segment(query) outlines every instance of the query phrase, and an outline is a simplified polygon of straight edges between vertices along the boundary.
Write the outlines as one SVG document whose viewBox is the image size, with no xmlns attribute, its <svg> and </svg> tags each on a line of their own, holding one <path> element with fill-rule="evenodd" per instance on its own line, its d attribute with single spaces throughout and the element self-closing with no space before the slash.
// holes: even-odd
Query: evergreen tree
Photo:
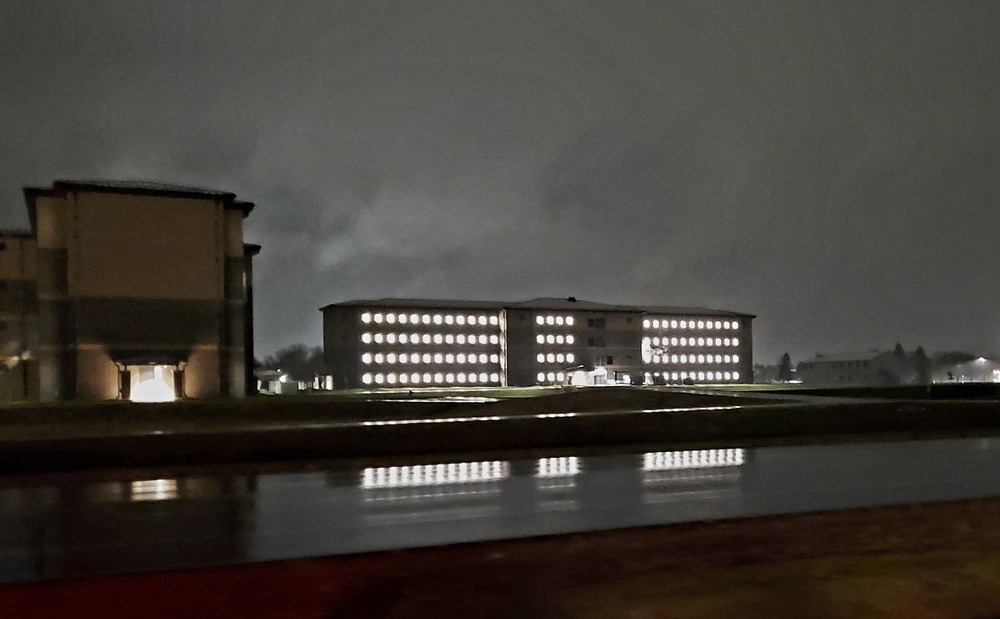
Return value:
<svg viewBox="0 0 1000 619">
<path fill-rule="evenodd" d="M 791 360 L 789 355 L 786 351 L 780 359 L 778 369 L 778 380 L 782 382 L 787 382 L 792 380 L 792 371 Z"/>
<path fill-rule="evenodd" d="M 899 359 L 904 359 L 906 355 L 904 350 L 901 344 L 897 342 L 894 348 L 893 353 L 894 356 Z"/>
<path fill-rule="evenodd" d="M 914 368 L 916 371 L 916 379 L 918 384 L 928 384 L 931 382 L 930 369 L 930 361 L 922 346 L 919 346 L 914 353 Z"/>
</svg>

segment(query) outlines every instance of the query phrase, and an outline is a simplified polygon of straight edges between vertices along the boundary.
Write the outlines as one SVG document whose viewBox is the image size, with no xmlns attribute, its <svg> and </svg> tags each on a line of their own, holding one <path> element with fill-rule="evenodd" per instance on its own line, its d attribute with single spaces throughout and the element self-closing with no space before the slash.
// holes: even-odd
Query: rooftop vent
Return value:
<svg viewBox="0 0 1000 619">
<path fill-rule="evenodd" d="M 577 300 L 575 296 L 568 296 L 566 300 L 570 302 L 576 302 Z"/>
</svg>

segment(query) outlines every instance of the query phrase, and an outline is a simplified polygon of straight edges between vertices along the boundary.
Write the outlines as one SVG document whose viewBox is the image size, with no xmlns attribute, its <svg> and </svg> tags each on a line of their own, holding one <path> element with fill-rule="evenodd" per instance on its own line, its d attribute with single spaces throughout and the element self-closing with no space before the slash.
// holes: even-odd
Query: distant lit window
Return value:
<svg viewBox="0 0 1000 619">
<path fill-rule="evenodd" d="M 478 336 L 478 341 L 480 345 L 485 345 L 488 343 L 488 339 L 487 335 L 483 334 L 482 334 Z"/>
<path fill-rule="evenodd" d="M 491 354 L 490 353 L 489 359 L 491 363 L 499 363 L 499 355 L 495 353 Z"/>
<path fill-rule="evenodd" d="M 671 376 L 672 380 L 676 381 L 677 380 L 679 379 L 679 375 L 678 372 L 673 372 Z"/>
<path fill-rule="evenodd" d="M 735 363 L 739 363 L 739 356 L 737 355 L 733 355 L 733 362 Z"/>
<path fill-rule="evenodd" d="M 687 322 L 683 320 L 681 320 L 679 324 L 681 329 L 686 329 L 687 327 Z"/>
<path fill-rule="evenodd" d="M 444 323 L 450 325 L 454 324 L 454 316 L 450 314 L 449 314 L 444 317 Z"/>
<path fill-rule="evenodd" d="M 499 324 L 499 317 L 495 315 L 493 315 L 489 317 L 489 323 L 494 326 Z"/>
<path fill-rule="evenodd" d="M 365 384 L 371 384 L 373 380 L 373 377 L 371 373 L 365 373 L 362 377 L 362 382 Z"/>
<path fill-rule="evenodd" d="M 387 313 L 386 316 L 386 322 L 390 324 L 394 324 L 396 320 L 396 317 L 394 313 Z"/>
<path fill-rule="evenodd" d="M 660 322 L 658 319 L 654 319 L 652 322 L 652 327 L 655 329 L 659 329 L 660 327 Z"/>
<path fill-rule="evenodd" d="M 372 342 L 372 334 L 370 333 L 363 333 L 361 337 L 362 342 L 367 344 Z"/>
<path fill-rule="evenodd" d="M 548 353 L 546 356 L 546 362 L 551 363 L 555 362 L 555 355 L 552 353 Z"/>
<path fill-rule="evenodd" d="M 376 364 L 382 364 L 384 361 L 384 355 L 381 353 L 376 353 L 374 356 L 374 360 Z"/>
<path fill-rule="evenodd" d="M 546 374 L 541 372 L 537 374 L 536 378 L 538 382 L 544 382 Z"/>
<path fill-rule="evenodd" d="M 466 359 L 466 355 L 463 353 L 458 353 L 456 357 L 457 362 L 460 363 L 465 363 Z"/>
<path fill-rule="evenodd" d="M 732 376 L 732 373 L 727 371 L 723 375 L 725 380 L 731 380 Z"/>
<path fill-rule="evenodd" d="M 421 337 L 421 341 L 425 344 L 430 344 L 431 342 L 431 335 L 428 333 L 423 333 Z"/>
<path fill-rule="evenodd" d="M 495 334 L 493 334 L 489 336 L 489 338 L 490 344 L 494 345 L 499 344 L 499 336 Z"/>
<path fill-rule="evenodd" d="M 566 345 L 567 344 L 571 345 L 574 344 L 575 339 L 573 335 L 571 334 L 570 334 L 565 336 Z"/>
<path fill-rule="evenodd" d="M 556 380 L 556 376 L 554 372 L 549 372 L 547 375 L 547 380 L 551 382 Z"/>
<path fill-rule="evenodd" d="M 687 360 L 688 358 L 686 354 L 682 354 L 681 356 L 680 354 L 680 362 L 683 363 L 687 363 Z"/>
<path fill-rule="evenodd" d="M 485 373 L 480 373 L 478 377 L 480 382 L 484 383 L 488 382 L 489 375 L 488 374 L 484 372 Z"/>
<path fill-rule="evenodd" d="M 555 318 L 551 315 L 549 315 L 545 317 L 545 321 L 547 325 L 553 325 L 555 322 Z"/>
<path fill-rule="evenodd" d="M 383 374 L 380 373 L 375 375 L 375 382 L 378 384 L 383 384 L 385 380 L 385 379 Z"/>
<path fill-rule="evenodd" d="M 372 319 L 372 315 L 369 312 L 365 312 L 361 314 L 361 321 L 366 324 L 370 323 Z"/>
<path fill-rule="evenodd" d="M 716 356 L 715 354 L 715 363 L 721 363 L 722 361 L 722 356 L 717 354 Z"/>
<path fill-rule="evenodd" d="M 420 355 L 416 353 L 413 353 L 409 359 L 410 363 L 415 364 L 419 364 L 420 362 Z"/>
<path fill-rule="evenodd" d="M 740 373 L 738 372 L 733 372 L 733 379 L 735 380 L 739 380 L 740 378 Z"/>
<path fill-rule="evenodd" d="M 698 372 L 698 380 L 705 380 L 705 372 Z"/>
<path fill-rule="evenodd" d="M 425 352 L 422 356 L 422 362 L 426 364 L 428 364 L 432 362 L 432 358 L 431 354 Z"/>
<path fill-rule="evenodd" d="M 731 324 L 731 329 L 733 330 L 737 330 L 739 326 L 738 322 L 737 321 L 733 321 Z M 733 377 L 738 379 L 738 376 L 735 377 Z"/>
<path fill-rule="evenodd" d="M 434 343 L 439 345 L 443 343 L 443 338 L 442 334 L 438 333 L 433 335 L 433 341 Z"/>
<path fill-rule="evenodd" d="M 575 325 L 574 324 L 575 320 L 573 316 L 568 316 L 566 319 L 566 325 L 571 326 Z"/>
<path fill-rule="evenodd" d="M 416 373 L 412 373 L 410 377 L 411 382 L 415 384 L 420 384 L 421 380 L 420 374 Z"/>
<path fill-rule="evenodd" d="M 560 334 L 556 336 L 556 343 L 559 344 L 563 344 L 565 340 L 563 335 Z"/>
<path fill-rule="evenodd" d="M 575 355 L 572 353 L 567 353 L 566 355 L 566 359 L 568 363 L 573 363 L 575 360 Z"/>
<path fill-rule="evenodd" d="M 659 346 L 659 338 L 657 337 L 653 337 L 651 340 L 651 344 L 654 346 Z"/>
<path fill-rule="evenodd" d="M 721 346 L 722 344 L 722 339 L 720 338 L 715 338 L 715 345 L 717 346 Z"/>
<path fill-rule="evenodd" d="M 561 316 L 556 316 L 555 321 L 556 325 L 562 326 L 564 323 L 564 318 Z"/>
<path fill-rule="evenodd" d="M 466 374 L 463 372 L 461 372 L 456 375 L 456 378 L 458 383 L 462 383 L 466 382 Z"/>
<path fill-rule="evenodd" d="M 433 358 L 434 362 L 434 363 L 439 364 L 443 363 L 443 354 L 441 353 L 436 353 Z"/>
<path fill-rule="evenodd" d="M 652 362 L 655 363 L 660 363 L 661 359 L 661 356 L 657 354 L 654 354 L 652 357 Z"/>
<path fill-rule="evenodd" d="M 399 338 L 399 342 L 404 344 L 408 343 L 409 339 L 409 338 L 408 334 L 404 333 L 400 333 L 398 337 Z"/>
<path fill-rule="evenodd" d="M 685 337 L 681 337 L 680 340 L 680 345 L 682 346 L 686 346 L 687 344 L 687 338 Z"/>
<path fill-rule="evenodd" d="M 405 324 L 408 323 L 408 317 L 405 313 L 399 315 L 398 319 L 401 324 Z"/>
<path fill-rule="evenodd" d="M 399 382 L 403 384 L 405 384 L 409 382 L 409 377 L 407 374 L 403 373 L 399 375 Z"/>
<path fill-rule="evenodd" d="M 705 338 L 701 337 L 700 336 L 697 341 L 698 346 L 704 346 L 705 344 Z"/>
<path fill-rule="evenodd" d="M 426 325 L 430 324 L 431 320 L 431 318 L 429 314 L 423 314 L 421 317 L 421 322 Z"/>
<path fill-rule="evenodd" d="M 374 319 L 375 323 L 379 323 L 380 324 L 382 323 L 384 319 L 383 314 L 379 313 L 375 313 L 374 315 Z"/>
<path fill-rule="evenodd" d="M 479 315 L 478 321 L 479 325 L 484 326 L 486 326 L 488 323 L 487 317 L 485 315 L 481 315 L 480 317 Z"/>
<path fill-rule="evenodd" d="M 386 336 L 386 341 L 391 344 L 395 343 L 396 338 L 396 334 L 394 333 L 388 333 Z"/>
<path fill-rule="evenodd" d="M 396 383 L 397 377 L 395 373 L 389 373 L 387 376 L 387 382 L 391 384 L 392 384 Z"/>
<path fill-rule="evenodd" d="M 541 334 L 536 335 L 536 343 L 541 344 L 545 343 L 545 336 Z"/>
<path fill-rule="evenodd" d="M 386 355 L 386 359 L 387 363 L 392 364 L 396 362 L 396 354 L 391 352 Z"/>
<path fill-rule="evenodd" d="M 469 373 L 467 377 L 468 382 L 471 383 L 476 383 L 477 381 L 477 375 L 474 373 Z"/>
<path fill-rule="evenodd" d="M 460 325 L 464 325 L 466 323 L 466 319 L 464 315 L 457 315 L 456 318 L 456 324 Z"/>
<path fill-rule="evenodd" d="M 678 323 L 677 320 L 671 320 L 670 322 L 670 326 L 672 329 L 676 329 L 678 327 Z"/>
<path fill-rule="evenodd" d="M 489 378 L 490 382 L 494 383 L 498 383 L 499 381 L 499 374 L 497 373 L 490 373 Z"/>
<path fill-rule="evenodd" d="M 552 334 L 547 334 L 545 338 L 546 343 L 550 344 L 554 344 L 555 342 L 555 336 Z"/>
<path fill-rule="evenodd" d="M 441 325 L 443 322 L 443 316 L 440 314 L 435 314 L 433 317 L 433 323 L 436 325 Z"/>
<path fill-rule="evenodd" d="M 714 325 L 715 329 L 721 329 L 722 327 L 722 322 L 720 321 L 716 321 Z"/>
<path fill-rule="evenodd" d="M 723 359 L 725 363 L 730 363 L 731 361 L 731 355 L 727 355 L 724 355 Z"/>
<path fill-rule="evenodd" d="M 444 340 L 446 344 L 453 344 L 455 340 L 455 338 L 453 334 L 447 334 L 444 336 Z"/>
<path fill-rule="evenodd" d="M 461 345 L 466 343 L 466 338 L 464 334 L 458 334 L 456 337 L 456 342 Z"/>
<path fill-rule="evenodd" d="M 424 373 L 422 376 L 422 382 L 426 384 L 427 384 L 431 383 L 433 378 L 431 374 L 429 373 Z"/>
<path fill-rule="evenodd" d="M 725 346 L 730 346 L 731 344 L 731 339 L 729 338 L 725 338 L 723 341 Z"/>
<path fill-rule="evenodd" d="M 414 313 L 409 315 L 411 316 L 410 317 L 409 322 L 412 324 L 418 324 L 419 320 L 418 319 L 418 315 Z"/>
<path fill-rule="evenodd" d="M 679 358 L 677 354 L 673 354 L 671 357 L 671 362 L 676 364 L 679 360 Z"/>
<path fill-rule="evenodd" d="M 697 323 L 697 328 L 699 329 L 703 329 L 705 328 L 705 324 L 704 321 L 700 320 Z"/>
<path fill-rule="evenodd" d="M 678 338 L 676 337 L 672 337 L 670 341 L 671 341 L 671 345 L 676 346 L 678 345 Z"/>
<path fill-rule="evenodd" d="M 450 383 L 454 383 L 455 381 L 455 375 L 451 373 L 447 373 L 445 377 L 445 382 Z"/>
<path fill-rule="evenodd" d="M 538 353 L 536 357 L 537 362 L 540 363 L 544 363 L 545 361 L 545 355 L 542 353 Z"/>
<path fill-rule="evenodd" d="M 565 356 L 563 353 L 559 353 L 557 354 L 556 355 L 556 362 L 561 363 L 565 362 Z"/>
<path fill-rule="evenodd" d="M 370 364 L 372 361 L 372 354 L 367 352 L 362 355 L 362 362 L 365 364 Z"/>
<path fill-rule="evenodd" d="M 408 362 L 408 354 L 406 353 L 401 353 L 398 358 L 400 363 L 404 364 Z"/>
<path fill-rule="evenodd" d="M 484 364 L 488 363 L 489 356 L 485 353 L 481 353 L 479 356 L 479 363 Z"/>
<path fill-rule="evenodd" d="M 445 362 L 449 364 L 451 364 L 455 362 L 455 358 L 454 354 L 448 352 L 445 356 Z"/>
<path fill-rule="evenodd" d="M 441 373 L 436 373 L 434 376 L 434 382 L 437 384 L 443 383 L 444 379 L 444 375 Z"/>
<path fill-rule="evenodd" d="M 698 363 L 705 363 L 705 355 L 701 354 L 697 357 Z"/>
<path fill-rule="evenodd" d="M 737 338 L 733 338 L 732 343 L 732 344 L 734 347 L 739 346 L 739 339 Z"/>
</svg>

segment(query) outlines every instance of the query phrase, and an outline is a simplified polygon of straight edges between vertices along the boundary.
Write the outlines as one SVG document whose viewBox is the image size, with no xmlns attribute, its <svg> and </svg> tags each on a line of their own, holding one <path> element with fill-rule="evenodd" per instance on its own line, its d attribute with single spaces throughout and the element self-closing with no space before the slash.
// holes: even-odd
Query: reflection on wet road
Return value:
<svg viewBox="0 0 1000 619">
<path fill-rule="evenodd" d="M 532 459 L 390 464 L 351 470 L 273 470 L 250 474 L 237 469 L 155 476 L 124 471 L 103 477 L 13 478 L 0 481 L 0 583 L 76 576 L 214 565 L 297 557 L 316 556 L 687 521 L 994 496 L 1000 495 L 1000 439 L 971 439 L 807 447 L 665 451 L 599 456 L 557 456 Z"/>
</svg>

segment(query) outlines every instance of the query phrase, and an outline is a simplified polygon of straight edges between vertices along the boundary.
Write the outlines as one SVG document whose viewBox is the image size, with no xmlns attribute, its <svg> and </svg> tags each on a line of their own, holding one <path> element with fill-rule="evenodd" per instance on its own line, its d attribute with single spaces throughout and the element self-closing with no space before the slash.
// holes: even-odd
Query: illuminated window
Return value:
<svg viewBox="0 0 1000 619">
<path fill-rule="evenodd" d="M 499 344 L 499 336 L 495 334 L 493 334 L 489 336 L 490 345 L 491 344 L 495 344 L 493 345 Z"/>
<path fill-rule="evenodd" d="M 705 372 L 698 372 L 698 380 L 705 380 Z"/>
<path fill-rule="evenodd" d="M 699 364 L 704 363 L 705 363 L 705 355 L 698 355 L 697 359 Z"/>
<path fill-rule="evenodd" d="M 648 329 L 649 328 L 651 327 L 651 321 L 648 319 L 644 319 L 643 322 L 643 327 Z"/>
<path fill-rule="evenodd" d="M 419 320 L 418 319 L 418 315 L 414 313 L 409 315 L 411 316 L 410 317 L 409 322 L 412 324 L 418 324 Z"/>
<path fill-rule="evenodd" d="M 374 315 L 374 320 L 375 322 L 380 324 L 382 323 L 384 318 L 382 313 L 377 313 L 375 314 Z"/>
<path fill-rule="evenodd" d="M 456 324 L 460 325 L 464 325 L 466 323 L 466 319 L 464 315 L 457 315 L 456 318 Z"/>
<path fill-rule="evenodd" d="M 556 336 L 556 343 L 559 344 L 563 344 L 565 340 L 564 341 L 564 336 L 560 334 Z"/>
<path fill-rule="evenodd" d="M 424 333 L 423 335 L 422 333 L 421 341 L 425 344 L 430 344 L 431 342 L 431 335 L 428 333 Z"/>
<path fill-rule="evenodd" d="M 443 338 L 442 334 L 438 333 L 433 335 L 433 341 L 434 343 L 439 345 L 443 343 Z"/>
<path fill-rule="evenodd" d="M 434 382 L 437 384 L 443 383 L 444 379 L 444 375 L 441 373 L 436 373 L 434 376 Z"/>
<path fill-rule="evenodd" d="M 723 359 L 725 363 L 730 363 L 731 361 L 731 355 L 727 355 L 724 355 Z"/>
<path fill-rule="evenodd" d="M 394 333 L 388 333 L 386 336 L 386 341 L 391 344 L 395 343 L 396 338 L 396 334 Z"/>
<path fill-rule="evenodd" d="M 680 362 L 683 363 L 687 363 L 687 356 L 686 354 L 682 354 L 681 356 L 680 354 Z"/>
<path fill-rule="evenodd" d="M 549 315 L 545 317 L 545 321 L 547 325 L 553 325 L 555 322 L 554 316 Z"/>
<path fill-rule="evenodd" d="M 455 359 L 454 355 L 451 353 L 447 353 L 445 356 L 445 362 L 449 364 L 450 364 L 454 363 Z"/>
<path fill-rule="evenodd" d="M 682 346 L 686 346 L 687 344 L 687 338 L 685 337 L 681 337 L 680 340 L 680 345 Z"/>
<path fill-rule="evenodd" d="M 575 355 L 572 353 L 567 353 L 566 358 L 567 362 L 569 363 L 573 363 L 575 359 Z"/>
<path fill-rule="evenodd" d="M 573 326 L 575 321 L 573 317 L 569 315 L 566 319 L 566 325 L 571 326 Z"/>
<path fill-rule="evenodd" d="M 426 384 L 428 384 L 432 382 L 432 375 L 429 373 L 424 373 L 422 376 L 422 382 Z"/>
<path fill-rule="evenodd" d="M 537 362 L 540 363 L 544 363 L 545 361 L 545 355 L 542 353 L 538 353 L 536 357 Z"/>
<path fill-rule="evenodd" d="M 670 322 L 670 326 L 672 329 L 676 329 L 678 327 L 678 323 L 677 320 L 671 320 Z"/>
<path fill-rule="evenodd" d="M 571 335 L 566 335 L 565 338 L 566 344 L 573 345 L 575 340 L 574 336 L 570 334 Z"/>
<path fill-rule="evenodd" d="M 556 325 L 562 326 L 564 323 L 564 318 L 561 316 L 556 316 L 555 321 Z"/>
<path fill-rule="evenodd" d="M 432 359 L 432 358 L 431 354 L 427 353 L 422 354 L 422 359 L 423 363 L 427 364 L 431 363 Z"/>
<path fill-rule="evenodd" d="M 449 314 L 444 317 L 445 324 L 452 325 L 454 322 L 454 316 L 450 314 Z"/>
<path fill-rule="evenodd" d="M 547 380 L 550 381 L 555 381 L 555 373 L 551 372 L 550 371 L 547 375 Z"/>
<path fill-rule="evenodd" d="M 435 353 L 433 359 L 434 359 L 434 363 L 439 364 L 443 363 L 443 354 L 441 353 Z"/>
<path fill-rule="evenodd" d="M 704 346 L 705 344 L 705 338 L 698 338 L 698 346 Z"/>
<path fill-rule="evenodd" d="M 495 363 L 494 364 L 499 362 L 499 355 L 495 353 L 491 354 L 489 358 L 491 363 Z"/>
<path fill-rule="evenodd" d="M 483 364 L 487 363 L 489 358 L 487 354 L 483 353 L 482 352 L 479 356 L 479 361 L 482 365 Z"/>
<path fill-rule="evenodd" d="M 480 373 L 478 379 L 479 377 L 479 382 L 485 383 L 487 382 L 489 377 L 487 373 Z"/>
<path fill-rule="evenodd" d="M 703 329 L 705 328 L 705 324 L 704 321 L 700 320 L 697 323 L 697 328 L 699 329 Z"/>
<path fill-rule="evenodd" d="M 689 377 L 686 371 L 682 371 L 681 373 L 680 371 L 680 379 L 683 380 Z"/>
<path fill-rule="evenodd" d="M 679 375 L 678 372 L 673 372 L 671 376 L 672 380 L 676 381 L 677 380 L 679 379 Z"/>
<path fill-rule="evenodd" d="M 403 333 L 404 334 L 399 334 L 399 342 L 404 344 L 408 343 L 408 339 L 409 339 L 407 334 Z"/>
<path fill-rule="evenodd" d="M 536 343 L 541 344 L 545 343 L 545 336 L 541 334 L 540 334 L 536 336 Z"/>
<path fill-rule="evenodd" d="M 396 320 L 396 317 L 394 313 L 387 313 L 386 316 L 386 322 L 389 324 L 394 324 Z"/>
<path fill-rule="evenodd" d="M 563 381 L 565 378 L 565 374 L 561 372 L 559 372 L 558 374 L 557 372 L 556 379 L 559 381 Z"/>
<path fill-rule="evenodd" d="M 726 338 L 723 340 L 725 346 L 730 346 L 731 344 L 731 340 L 730 338 Z"/>
<path fill-rule="evenodd" d="M 361 337 L 362 342 L 367 344 L 372 342 L 372 334 L 370 333 L 363 333 Z"/>
<path fill-rule="evenodd" d="M 671 357 L 671 362 L 676 364 L 679 360 L 679 358 L 677 354 L 673 354 Z"/>
<path fill-rule="evenodd" d="M 485 315 L 481 315 L 478 319 L 479 325 L 484 326 L 486 326 L 488 323 L 487 317 Z"/>
<path fill-rule="evenodd" d="M 550 334 L 549 334 L 545 336 L 545 339 L 546 343 L 550 344 L 554 344 L 555 343 L 555 339 L 554 335 Z"/>
<path fill-rule="evenodd" d="M 446 334 L 444 339 L 446 344 L 453 344 L 455 340 L 455 338 L 453 334 Z"/>
<path fill-rule="evenodd" d="M 407 353 L 401 353 L 398 358 L 400 363 L 404 364 L 408 362 L 408 357 Z"/>
<path fill-rule="evenodd" d="M 715 338 L 715 345 L 717 346 L 721 346 L 722 344 L 722 339 L 720 338 Z"/>
<path fill-rule="evenodd" d="M 555 362 L 555 355 L 552 353 L 548 353 L 546 356 L 546 362 L 551 363 Z"/>
<path fill-rule="evenodd" d="M 372 319 L 372 315 L 369 312 L 365 312 L 361 314 L 361 321 L 366 324 L 370 323 Z"/>
<path fill-rule="evenodd" d="M 376 364 L 382 364 L 384 361 L 384 355 L 381 353 L 376 353 L 374 356 L 374 360 Z"/>
<path fill-rule="evenodd" d="M 732 376 L 731 372 L 727 372 L 724 372 L 724 379 L 727 380 L 731 380 Z"/>
<path fill-rule="evenodd" d="M 389 373 L 387 376 L 387 382 L 391 384 L 395 384 L 397 379 L 397 377 L 395 373 Z"/>
<path fill-rule="evenodd" d="M 652 356 L 652 362 L 655 363 L 660 363 L 661 359 L 660 355 L 656 354 Z"/>
<path fill-rule="evenodd" d="M 398 318 L 398 319 L 401 324 L 405 324 L 408 323 L 408 316 L 405 314 L 400 314 Z"/>
<path fill-rule="evenodd" d="M 659 338 L 657 337 L 655 337 L 651 339 L 651 344 L 655 346 L 659 346 Z"/>
<path fill-rule="evenodd" d="M 565 360 L 565 355 L 562 353 L 558 353 L 555 360 L 559 363 L 563 363 Z"/>
<path fill-rule="evenodd" d="M 384 375 L 380 373 L 375 375 L 375 382 L 378 384 L 383 384 L 384 382 Z"/>
<path fill-rule="evenodd" d="M 411 382 L 415 384 L 420 384 L 421 380 L 420 374 L 416 373 L 412 373 L 410 377 Z"/>
<path fill-rule="evenodd" d="M 655 318 L 652 322 L 652 327 L 655 329 L 659 329 L 660 327 L 660 321 L 656 319 Z"/>
<path fill-rule="evenodd" d="M 433 323 L 436 325 L 441 325 L 443 321 L 443 316 L 440 314 L 435 314 L 433 317 Z"/>
<path fill-rule="evenodd" d="M 720 321 L 716 321 L 714 325 L 715 329 L 721 329 L 722 327 L 722 322 Z"/>
<path fill-rule="evenodd" d="M 458 363 L 465 363 L 466 359 L 466 355 L 463 353 L 458 353 L 456 358 Z"/>
<path fill-rule="evenodd" d="M 456 375 L 457 382 L 462 383 L 466 382 L 466 376 L 464 372 L 461 372 Z"/>
<path fill-rule="evenodd" d="M 733 362 L 735 363 L 739 363 L 739 356 L 737 355 L 733 355 Z"/>
<path fill-rule="evenodd" d="M 410 363 L 415 364 L 419 364 L 420 362 L 420 355 L 416 353 L 414 353 L 410 358 Z"/>
<path fill-rule="evenodd" d="M 409 382 L 409 376 L 404 373 L 399 375 L 399 382 L 403 384 L 405 384 Z"/>
<path fill-rule="evenodd" d="M 461 345 L 466 343 L 466 339 L 465 335 L 461 334 L 456 335 L 456 342 Z"/>
<path fill-rule="evenodd" d="M 373 380 L 373 377 L 371 373 L 365 373 L 362 377 L 362 382 L 365 384 L 371 384 Z"/>
<path fill-rule="evenodd" d="M 739 380 L 740 377 L 740 373 L 738 372 L 733 372 L 733 379 L 735 380 Z"/>
<path fill-rule="evenodd" d="M 396 357 L 395 353 L 388 353 L 386 356 L 386 362 L 390 364 L 394 364 L 396 361 Z"/>
<path fill-rule="evenodd" d="M 715 374 L 716 381 L 717 380 L 722 380 L 723 377 L 722 372 L 717 371 Z"/>
<path fill-rule="evenodd" d="M 490 382 L 496 383 L 499 382 L 499 374 L 497 373 L 491 373 L 489 377 Z"/>
<path fill-rule="evenodd" d="M 498 316 L 493 315 L 489 317 L 489 323 L 494 326 L 499 324 L 499 320 Z"/>
<path fill-rule="evenodd" d="M 680 323 L 680 328 L 682 329 L 686 329 L 687 327 L 687 322 L 683 320 L 681 320 Z"/>
<path fill-rule="evenodd" d="M 731 324 L 731 329 L 733 330 L 737 330 L 739 326 L 737 321 L 733 321 Z M 738 379 L 738 376 L 734 377 Z"/>
<path fill-rule="evenodd" d="M 722 356 L 720 355 L 715 355 L 715 363 L 721 363 L 722 361 Z"/>
<path fill-rule="evenodd" d="M 372 361 L 372 354 L 367 352 L 362 355 L 362 362 L 365 364 L 370 364 Z"/>
<path fill-rule="evenodd" d="M 421 317 L 421 322 L 426 325 L 430 324 L 431 320 L 431 318 L 429 314 L 423 314 Z"/>
<path fill-rule="evenodd" d="M 486 345 L 488 342 L 488 337 L 484 334 L 480 335 L 479 336 L 479 344 L 482 345 Z"/>
<path fill-rule="evenodd" d="M 469 383 L 476 383 L 477 381 L 477 375 L 474 373 L 469 373 L 467 378 Z"/>
<path fill-rule="evenodd" d="M 733 338 L 732 343 L 732 344 L 734 347 L 739 346 L 739 339 L 737 338 Z"/>
<path fill-rule="evenodd" d="M 671 341 L 671 345 L 676 346 L 678 345 L 678 338 L 676 337 L 672 337 L 670 341 Z"/>
<path fill-rule="evenodd" d="M 538 382 L 544 382 L 545 380 L 545 373 L 539 372 L 536 377 Z"/>
<path fill-rule="evenodd" d="M 454 383 L 455 381 L 455 375 L 451 373 L 447 373 L 445 377 L 445 382 L 450 383 Z"/>
</svg>

